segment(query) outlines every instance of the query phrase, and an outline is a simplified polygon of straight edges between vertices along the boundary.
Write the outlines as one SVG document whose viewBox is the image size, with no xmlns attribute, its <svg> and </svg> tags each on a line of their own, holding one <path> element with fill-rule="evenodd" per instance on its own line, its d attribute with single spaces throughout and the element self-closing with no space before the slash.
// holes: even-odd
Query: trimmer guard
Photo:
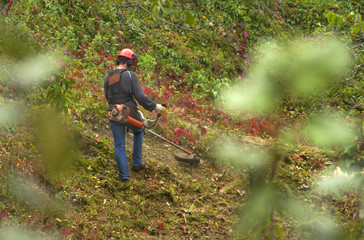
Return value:
<svg viewBox="0 0 364 240">
<path fill-rule="evenodd" d="M 187 163 L 195 165 L 198 165 L 200 162 L 200 158 L 196 156 L 193 154 L 188 154 L 180 152 L 176 153 L 174 153 L 174 156 L 176 160 L 180 162 Z"/>
</svg>

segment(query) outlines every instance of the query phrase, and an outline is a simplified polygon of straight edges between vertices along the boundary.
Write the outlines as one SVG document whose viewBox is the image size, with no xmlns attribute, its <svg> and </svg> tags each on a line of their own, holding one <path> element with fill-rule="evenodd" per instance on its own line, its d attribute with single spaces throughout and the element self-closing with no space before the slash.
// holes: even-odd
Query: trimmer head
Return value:
<svg viewBox="0 0 364 240">
<path fill-rule="evenodd" d="M 182 153 L 174 153 L 175 159 L 180 162 L 189 163 L 189 164 L 198 165 L 200 162 L 200 158 L 196 156 L 180 146 L 163 137 L 156 133 L 150 130 L 156 123 L 158 120 L 160 116 L 160 114 L 159 113 L 157 119 L 153 120 L 148 119 L 144 118 L 142 111 L 138 111 L 140 117 L 142 121 L 141 125 L 143 126 L 138 128 L 144 128 L 144 133 L 148 132 L 168 143 L 182 151 L 184 152 Z M 149 123 L 153 123 L 152 127 Z M 166 107 L 165 103 L 164 106 L 162 103 L 163 107 Z"/>
<path fill-rule="evenodd" d="M 194 155 L 195 154 L 178 153 L 174 153 L 174 156 L 177 161 L 191 164 L 196 165 L 198 165 L 200 162 L 200 158 Z"/>
</svg>

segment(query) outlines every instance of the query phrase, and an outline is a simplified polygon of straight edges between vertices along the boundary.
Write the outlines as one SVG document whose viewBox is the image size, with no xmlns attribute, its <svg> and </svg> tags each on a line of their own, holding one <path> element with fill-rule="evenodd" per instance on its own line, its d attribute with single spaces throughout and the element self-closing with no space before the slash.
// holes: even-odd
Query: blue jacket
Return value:
<svg viewBox="0 0 364 240">
<path fill-rule="evenodd" d="M 123 104 L 130 108 L 130 116 L 140 121 L 137 111 L 137 105 L 136 101 L 144 108 L 149 111 L 153 111 L 155 109 L 156 103 L 147 96 L 144 93 L 141 87 L 138 79 L 135 73 L 127 69 L 113 69 L 109 70 L 104 79 L 104 90 L 105 96 L 109 103 L 109 107 L 108 109 L 110 112 L 114 104 Z M 109 82 L 114 83 L 109 85 Z"/>
</svg>

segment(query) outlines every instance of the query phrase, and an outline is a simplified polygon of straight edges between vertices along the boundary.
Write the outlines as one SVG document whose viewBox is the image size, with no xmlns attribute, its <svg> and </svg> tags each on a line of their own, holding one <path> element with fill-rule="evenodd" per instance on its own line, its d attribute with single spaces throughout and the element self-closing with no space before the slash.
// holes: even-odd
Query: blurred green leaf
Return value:
<svg viewBox="0 0 364 240">
<path fill-rule="evenodd" d="M 18 80 L 25 84 L 31 84 L 39 81 L 51 76 L 53 74 L 59 69 L 56 59 L 56 55 L 52 54 L 46 54 L 33 57 L 28 57 L 20 62 L 14 67 L 14 71 L 17 76 Z"/>
<path fill-rule="evenodd" d="M 141 23 L 139 19 L 135 18 L 134 17 L 133 21 L 136 27 L 140 27 Z"/>
<path fill-rule="evenodd" d="M 317 92 L 331 84 L 333 82 L 337 81 L 347 68 L 349 63 L 349 57 L 346 46 L 342 43 L 335 39 L 323 39 L 321 40 L 310 40 L 312 41 L 303 40 L 299 41 L 296 46 L 292 46 L 291 50 L 292 62 L 288 70 L 289 76 L 287 77 L 292 77 L 292 86 L 295 93 L 299 95 L 308 95 Z"/>
<path fill-rule="evenodd" d="M 160 7 L 156 2 L 151 8 L 152 18 L 155 20 L 157 20 L 159 16 L 160 8 Z"/>
<path fill-rule="evenodd" d="M 0 105 L 0 127 L 9 124 L 22 118 L 22 117 L 19 111 L 15 105 L 5 104 L 7 105 L 1 104 Z"/>
<path fill-rule="evenodd" d="M 349 57 L 346 46 L 337 40 L 325 38 L 327 39 L 307 40 L 299 39 L 288 44 L 280 42 L 268 42 L 262 45 L 258 49 L 255 64 L 250 74 L 247 75 L 248 82 L 241 86 L 236 86 L 225 94 L 225 104 L 228 108 L 241 112 L 248 111 L 256 114 L 265 113 L 276 111 L 279 104 L 283 104 L 285 99 L 301 97 L 308 98 L 320 92 L 338 79 L 345 71 L 349 64 Z"/>
<path fill-rule="evenodd" d="M 242 215 L 240 219 L 239 229 L 239 233 L 245 237 L 241 239 L 261 239 L 264 233 L 264 230 L 269 223 L 272 212 L 277 204 L 279 204 L 279 199 L 276 193 L 277 193 L 274 185 L 267 184 L 263 187 L 258 189 L 254 189 L 254 191 L 248 200 L 242 211 Z"/>
<path fill-rule="evenodd" d="M 17 197 L 17 198 L 22 204 L 26 204 L 30 209 L 36 209 L 46 214 L 58 214 L 64 211 L 64 207 L 61 202 L 57 201 L 46 192 L 43 187 L 41 187 L 39 182 L 34 179 L 30 177 L 25 177 L 17 176 L 13 175 L 8 178 L 8 184 L 9 192 Z"/>
<path fill-rule="evenodd" d="M 361 185 L 361 180 L 362 182 L 361 176 L 358 176 L 351 172 L 351 173 L 346 172 L 341 170 L 338 166 L 332 175 L 326 176 L 324 176 L 317 186 L 317 191 L 323 193 L 334 194 L 338 197 L 342 197 L 346 190 L 351 189 L 359 189 Z"/>
<path fill-rule="evenodd" d="M 186 11 L 186 16 L 185 21 L 188 25 L 192 26 L 194 24 L 195 20 L 195 19 L 192 13 L 190 12 L 192 11 Z"/>
<path fill-rule="evenodd" d="M 74 151 L 76 148 L 76 144 L 69 135 L 66 130 L 66 127 L 63 122 L 60 116 L 55 110 L 48 109 L 44 112 L 39 114 L 38 118 L 34 122 L 34 127 L 35 133 L 39 141 L 38 143 L 43 159 L 42 159 L 45 167 L 48 172 L 52 174 L 59 174 L 68 170 L 71 168 L 74 161 Z"/>
<path fill-rule="evenodd" d="M 60 238 L 58 237 L 44 236 L 44 234 L 36 233 L 38 232 L 33 232 L 27 229 L 17 228 L 1 227 L 0 225 L 0 239 L 7 240 L 55 240 Z"/>
<path fill-rule="evenodd" d="M 345 120 L 343 119 L 332 117 L 328 117 L 326 118 L 321 116 L 315 118 L 306 126 L 305 130 L 304 135 L 316 144 L 324 147 L 328 147 L 338 145 L 349 145 L 355 143 L 356 136 L 353 130 Z"/>
<path fill-rule="evenodd" d="M 232 111 L 243 112 L 247 111 L 253 113 L 259 114 L 260 113 L 269 111 L 274 109 L 275 103 L 275 98 L 270 90 L 268 85 L 265 85 L 259 82 L 257 83 L 253 83 L 249 84 L 244 87 L 238 87 L 234 89 L 227 91 L 223 97 L 226 107 Z"/>
<path fill-rule="evenodd" d="M 252 148 L 248 148 L 240 144 L 232 142 L 228 140 L 224 140 L 224 144 L 221 145 L 217 144 L 220 146 L 217 150 L 220 158 L 230 162 L 234 165 L 241 168 L 247 167 L 251 168 L 255 168 L 259 169 L 265 166 L 269 163 L 269 157 L 265 154 L 263 149 L 259 147 Z"/>
</svg>

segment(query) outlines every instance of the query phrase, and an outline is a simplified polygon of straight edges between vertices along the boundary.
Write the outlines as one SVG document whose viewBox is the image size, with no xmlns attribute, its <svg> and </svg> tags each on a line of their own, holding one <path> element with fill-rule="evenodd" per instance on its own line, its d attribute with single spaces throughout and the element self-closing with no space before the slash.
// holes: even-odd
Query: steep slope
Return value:
<svg viewBox="0 0 364 240">
<path fill-rule="evenodd" d="M 104 162 L 104 167 L 100 164 L 90 164 L 91 169 L 90 173 L 85 172 L 86 175 L 91 174 L 95 189 L 85 189 L 81 194 L 95 196 L 91 198 L 90 204 L 86 204 L 80 207 L 88 212 L 90 207 L 98 213 L 90 219 L 89 225 L 97 225 L 102 229 L 94 230 L 106 238 L 124 236 L 130 236 L 142 239 L 159 238 L 165 235 L 165 239 L 172 238 L 177 239 L 182 237 L 193 238 L 206 238 L 221 239 L 233 237 L 232 229 L 237 217 L 237 210 L 241 203 L 244 194 L 243 183 L 244 177 L 242 173 L 235 173 L 226 167 L 219 167 L 203 160 L 199 166 L 193 166 L 175 161 L 172 153 L 176 150 L 153 136 L 145 135 L 143 157 L 147 169 L 141 173 L 131 173 L 131 182 L 124 186 L 118 181 L 116 164 L 112 155 L 108 155 L 105 159 L 96 157 L 95 162 Z M 131 157 L 132 137 L 128 135 L 127 140 L 128 156 Z M 98 136 L 107 138 L 109 143 L 113 143 L 110 137 L 111 133 L 106 131 Z"/>
<path fill-rule="evenodd" d="M 204 160 L 197 166 L 182 164 L 174 160 L 173 153 L 174 149 L 149 134 L 145 136 L 143 158 L 147 168 L 144 172 L 137 173 L 131 172 L 131 180 L 126 186 L 118 179 L 116 163 L 114 159 L 111 134 L 105 121 L 103 125 L 94 126 L 87 131 L 83 131 L 79 140 L 83 146 L 85 154 L 78 154 L 71 170 L 60 175 L 52 176 L 41 170 L 42 162 L 37 159 L 38 151 L 31 144 L 37 145 L 37 141 L 26 127 L 19 127 L 7 142 L 3 141 L 2 152 L 6 157 L 2 159 L 0 170 L 5 186 L 1 187 L 1 208 L 2 234 L 6 234 L 7 227 L 21 227 L 41 236 L 55 236 L 60 235 L 74 239 L 118 239 L 122 238 L 141 239 L 178 239 L 182 238 L 203 239 L 230 239 L 234 237 L 233 227 L 237 220 L 238 209 L 244 197 L 244 184 L 246 180 L 243 173 Z M 20 182 L 19 188 L 39 193 L 33 196 L 23 195 L 11 187 L 14 182 Z M 127 155 L 131 157 L 132 135 L 127 135 Z M 9 135 L 2 131 L 2 140 Z M 14 161 L 23 157 L 24 161 Z M 44 208 L 45 200 L 49 207 Z"/>
<path fill-rule="evenodd" d="M 117 177 L 111 135 L 104 118 L 106 110 L 101 83 L 103 74 L 114 65 L 115 55 L 122 47 L 133 47 L 140 59 L 137 73 L 147 94 L 159 102 L 170 101 L 169 115 L 159 122 L 158 129 L 163 135 L 185 147 L 198 146 L 196 150 L 205 153 L 214 146 L 211 142 L 221 134 L 232 132 L 239 137 L 246 135 L 269 138 L 275 135 L 279 126 L 285 124 L 279 120 L 255 118 L 240 120 L 232 117 L 211 100 L 216 99 L 223 87 L 240 80 L 251 62 L 249 51 L 254 51 L 252 43 L 274 36 L 287 39 L 290 34 L 307 34 L 324 32 L 333 28 L 357 42 L 355 51 L 360 53 L 362 38 L 358 38 L 361 24 L 359 1 L 337 1 L 333 2 L 311 1 L 217 1 L 191 1 L 183 5 L 173 1 L 137 1 L 133 4 L 122 4 L 116 1 L 35 1 L 23 0 L 0 8 L 6 17 L 0 19 L 6 28 L 5 34 L 0 36 L 1 72 L 0 102 L 8 104 L 16 98 L 19 104 L 9 106 L 22 112 L 24 106 L 34 109 L 33 116 L 50 106 L 66 113 L 67 130 L 50 128 L 43 131 L 58 134 L 71 135 L 82 149 L 74 149 L 69 146 L 75 143 L 62 135 L 60 139 L 61 149 L 52 149 L 46 153 L 63 160 L 49 163 L 57 171 L 72 163 L 72 170 L 54 176 L 46 171 L 47 163 L 41 149 L 53 144 L 52 137 L 41 138 L 30 123 L 34 118 L 26 116 L 23 124 L 15 120 L 0 130 L 1 149 L 0 172 L 0 212 L 1 230 L 18 226 L 25 227 L 42 235 L 57 234 L 76 239 L 113 239 L 126 238 L 151 239 L 208 238 L 215 239 L 234 238 L 239 206 L 244 202 L 247 180 L 245 172 L 221 165 L 213 159 L 204 159 L 198 167 L 175 162 L 172 155 L 174 149 L 150 135 L 145 136 L 144 157 L 148 169 L 140 174 L 133 174 L 129 185 L 121 185 Z M 342 199 L 333 199 L 329 196 L 315 203 L 321 197 L 312 191 L 317 175 L 324 170 L 330 171 L 334 166 L 328 158 L 337 160 L 338 156 L 323 157 L 317 149 L 297 145 L 283 161 L 281 170 L 276 176 L 277 181 L 290 185 L 297 196 L 323 212 L 333 209 L 329 214 L 336 215 L 348 226 L 348 232 L 360 235 L 360 227 L 356 227 L 360 199 L 354 191 Z M 41 55 L 46 49 L 56 56 L 60 71 L 23 89 L 21 79 L 16 79 L 16 66 L 27 67 L 23 60 L 33 55 Z M 345 82 L 351 88 L 334 90 L 330 99 L 318 98 L 326 104 L 361 111 L 362 88 L 359 79 Z M 267 223 L 269 217 L 273 235 L 285 233 L 289 238 L 293 223 L 272 214 L 261 221 Z M 285 106 L 286 117 L 295 120 L 306 115 L 306 110 L 294 101 Z M 263 218 L 271 213 L 263 203 L 256 212 L 264 212 Z M 351 77 L 362 77 L 359 64 Z M 315 227 L 306 231 L 307 237 L 318 232 Z M 129 158 L 131 154 L 131 136 L 127 141 Z M 191 28 L 207 26 L 199 31 L 191 31 Z M 158 16 L 169 23 L 158 20 Z M 251 235 L 257 229 L 251 228 Z M 31 58 L 27 63 L 36 62 Z M 323 13 L 332 15 L 327 18 Z M 30 106 L 22 101 L 29 101 Z"/>
</svg>

